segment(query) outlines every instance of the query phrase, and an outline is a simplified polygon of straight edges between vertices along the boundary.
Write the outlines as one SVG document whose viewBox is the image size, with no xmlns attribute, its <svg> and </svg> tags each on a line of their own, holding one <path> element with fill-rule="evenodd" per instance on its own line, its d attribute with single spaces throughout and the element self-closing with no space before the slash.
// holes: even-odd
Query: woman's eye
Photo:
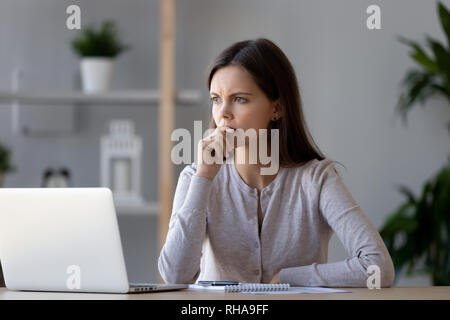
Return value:
<svg viewBox="0 0 450 320">
<path fill-rule="evenodd" d="M 236 97 L 235 100 L 236 101 L 240 103 L 246 103 L 247 101 L 247 99 L 240 97 Z M 214 103 L 220 103 L 220 98 L 218 97 L 210 97 L 210 101 Z"/>
<path fill-rule="evenodd" d="M 210 99 L 213 103 L 217 103 L 219 98 L 217 97 L 211 97 Z"/>
</svg>

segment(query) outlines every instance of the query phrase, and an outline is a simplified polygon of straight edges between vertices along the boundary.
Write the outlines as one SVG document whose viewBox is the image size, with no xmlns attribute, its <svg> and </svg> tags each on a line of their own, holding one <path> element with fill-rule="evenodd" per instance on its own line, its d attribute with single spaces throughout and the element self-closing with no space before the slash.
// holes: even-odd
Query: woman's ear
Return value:
<svg viewBox="0 0 450 320">
<path fill-rule="evenodd" d="M 272 110 L 271 119 L 275 121 L 279 119 L 282 115 L 281 105 L 279 99 L 276 99 L 272 104 Z"/>
</svg>

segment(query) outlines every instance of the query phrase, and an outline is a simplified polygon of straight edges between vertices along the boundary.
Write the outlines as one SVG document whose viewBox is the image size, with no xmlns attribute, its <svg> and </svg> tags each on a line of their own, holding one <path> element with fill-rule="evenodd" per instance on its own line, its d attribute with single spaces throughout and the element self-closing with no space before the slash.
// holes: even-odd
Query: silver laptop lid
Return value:
<svg viewBox="0 0 450 320">
<path fill-rule="evenodd" d="M 61 291 L 98 292 L 110 292 L 123 293 L 128 292 L 129 286 L 118 225 L 111 191 L 106 188 L 24 188 L 4 189 L 0 188 L 0 257 L 7 287 L 12 290 Z"/>
</svg>

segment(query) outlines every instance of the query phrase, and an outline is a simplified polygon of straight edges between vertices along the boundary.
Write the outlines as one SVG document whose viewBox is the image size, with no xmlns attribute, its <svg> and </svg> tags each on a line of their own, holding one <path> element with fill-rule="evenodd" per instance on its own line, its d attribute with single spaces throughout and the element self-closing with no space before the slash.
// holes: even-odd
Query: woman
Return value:
<svg viewBox="0 0 450 320">
<path fill-rule="evenodd" d="M 311 139 L 305 123 L 295 72 L 284 53 L 272 42 L 265 38 L 235 43 L 221 53 L 212 64 L 207 75 L 207 84 L 212 100 L 211 134 L 199 142 L 198 160 L 202 160 L 207 151 L 228 158 L 225 164 L 202 161 L 185 167 L 180 175 L 174 198 L 173 209 L 166 240 L 159 257 L 158 266 L 163 279 L 170 283 L 192 283 L 198 280 L 224 280 L 245 282 L 284 283 L 301 286 L 365 287 L 368 279 L 367 268 L 372 265 L 380 267 L 381 287 L 391 287 L 394 277 L 394 270 L 391 258 L 379 234 L 355 201 L 335 169 L 333 162 L 322 155 Z M 226 144 L 227 148 L 217 142 L 227 143 L 227 133 L 236 129 L 279 129 L 279 168 L 277 174 L 261 175 L 261 169 L 265 166 L 259 161 L 253 164 L 235 160 L 249 157 L 249 138 L 242 144 Z M 351 257 L 343 261 L 327 264 L 328 243 L 334 231 Z"/>
</svg>

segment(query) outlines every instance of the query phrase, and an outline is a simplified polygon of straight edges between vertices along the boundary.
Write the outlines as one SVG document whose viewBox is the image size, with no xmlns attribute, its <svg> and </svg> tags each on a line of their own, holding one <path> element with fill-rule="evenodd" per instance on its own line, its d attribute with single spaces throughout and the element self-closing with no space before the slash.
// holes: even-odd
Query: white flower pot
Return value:
<svg viewBox="0 0 450 320">
<path fill-rule="evenodd" d="M 83 91 L 88 93 L 95 92 L 108 91 L 110 87 L 113 71 L 113 59 L 104 57 L 87 57 L 82 59 L 80 64 L 81 70 L 81 74 L 83 89 Z"/>
</svg>

